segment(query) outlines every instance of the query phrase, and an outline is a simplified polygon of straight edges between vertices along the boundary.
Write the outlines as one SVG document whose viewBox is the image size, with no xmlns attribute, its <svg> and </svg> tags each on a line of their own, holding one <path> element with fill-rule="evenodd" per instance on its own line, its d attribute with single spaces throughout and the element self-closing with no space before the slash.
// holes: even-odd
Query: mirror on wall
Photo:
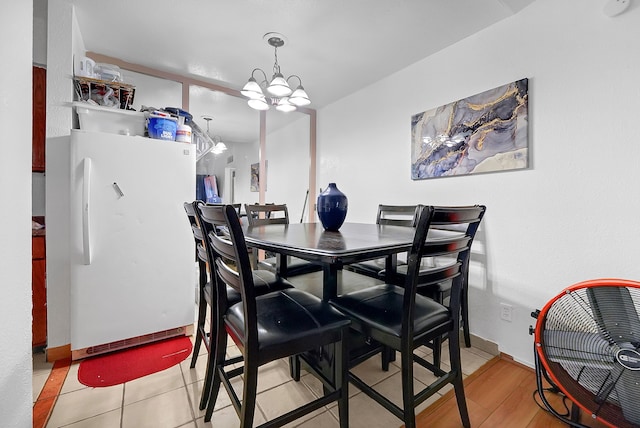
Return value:
<svg viewBox="0 0 640 428">
<path fill-rule="evenodd" d="M 178 107 L 182 105 L 182 83 L 129 70 L 123 70 L 123 77 L 125 82 L 134 85 L 136 88 L 133 107 L 139 111 L 142 105 L 149 107 L 163 108 L 166 107 Z"/>
<path fill-rule="evenodd" d="M 304 222 L 308 221 L 308 215 L 310 203 L 307 196 L 307 192 L 309 188 L 310 148 L 310 115 L 296 111 L 287 113 L 283 113 L 272 109 L 267 112 L 266 124 L 267 132 L 266 140 L 267 176 L 267 184 L 265 196 L 265 202 L 286 203 L 288 207 L 290 222 L 300 222 L 304 210 Z"/>
<path fill-rule="evenodd" d="M 215 175 L 219 195 L 224 203 L 242 203 L 257 200 L 257 195 L 251 195 L 249 187 L 250 181 L 250 165 L 259 161 L 260 121 L 259 112 L 248 107 L 243 99 L 226 93 L 195 85 L 189 85 L 189 113 L 193 115 L 193 120 L 203 132 L 207 132 L 207 124 L 209 128 L 209 135 L 215 141 L 216 147 L 197 162 L 197 174 L 202 175 Z M 232 177 L 229 173 L 229 169 L 235 169 L 235 179 L 233 184 L 225 182 Z M 215 150 L 221 143 L 227 150 Z"/>
<path fill-rule="evenodd" d="M 285 113 L 272 109 L 265 112 L 263 120 L 260 112 L 250 108 L 245 99 L 235 90 L 184 76 L 167 73 L 99 54 L 91 53 L 94 60 L 118 65 L 136 87 L 135 108 L 139 109 L 141 105 L 157 107 L 182 107 L 189 111 L 198 127 L 205 133 L 209 127 L 209 133 L 217 143 L 223 143 L 227 150 L 208 153 L 197 162 L 197 174 L 215 176 L 218 195 L 223 203 L 256 203 L 261 201 L 288 204 L 291 222 L 309 221 L 317 189 L 310 189 L 309 181 L 315 182 L 315 167 L 313 163 L 316 137 L 311 135 L 311 129 L 315 130 L 315 111 L 308 110 Z M 262 137 L 259 132 L 264 125 L 265 132 L 263 146 L 266 163 L 266 187 L 264 198 L 260 197 L 258 179 Z"/>
</svg>

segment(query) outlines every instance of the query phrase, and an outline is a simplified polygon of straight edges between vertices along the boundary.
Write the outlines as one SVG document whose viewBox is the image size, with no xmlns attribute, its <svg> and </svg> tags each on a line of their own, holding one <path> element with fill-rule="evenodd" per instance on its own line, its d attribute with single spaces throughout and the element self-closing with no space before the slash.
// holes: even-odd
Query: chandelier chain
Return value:
<svg viewBox="0 0 640 428">
<path fill-rule="evenodd" d="M 277 52 L 278 46 L 274 46 L 274 54 L 275 60 L 273 69 L 274 75 L 280 73 L 280 67 L 278 63 L 278 57 Z"/>
</svg>

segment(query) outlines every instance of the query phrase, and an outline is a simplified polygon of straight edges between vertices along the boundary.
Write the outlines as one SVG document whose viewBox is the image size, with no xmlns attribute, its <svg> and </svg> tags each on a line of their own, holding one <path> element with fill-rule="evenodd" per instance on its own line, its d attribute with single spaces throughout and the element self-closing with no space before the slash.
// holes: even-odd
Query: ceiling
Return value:
<svg viewBox="0 0 640 428">
<path fill-rule="evenodd" d="M 501 20 L 518 12 L 535 0 L 234 0 L 152 0 L 111 0 L 107 3 L 97 1 L 69 0 L 75 7 L 81 33 L 87 50 L 158 69 L 195 77 L 241 90 L 254 68 L 259 67 L 270 75 L 274 61 L 274 50 L 262 38 L 267 32 L 278 32 L 286 35 L 287 43 L 278 52 L 278 61 L 285 77 L 294 74 L 299 76 L 313 103 L 308 108 L 318 109 L 363 88 Z M 216 123 L 214 110 L 192 114 L 213 114 L 215 126 L 222 127 L 224 123 Z M 34 0 L 37 15 L 38 4 L 47 0 Z"/>
</svg>

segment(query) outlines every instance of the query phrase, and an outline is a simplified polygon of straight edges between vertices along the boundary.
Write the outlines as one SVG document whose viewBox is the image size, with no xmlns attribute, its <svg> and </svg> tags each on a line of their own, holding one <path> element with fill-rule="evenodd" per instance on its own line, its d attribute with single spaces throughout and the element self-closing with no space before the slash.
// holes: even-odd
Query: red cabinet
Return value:
<svg viewBox="0 0 640 428">
<path fill-rule="evenodd" d="M 47 323 L 46 292 L 46 270 L 45 236 L 32 236 L 32 319 L 32 347 L 46 346 L 47 338 Z"/>
<path fill-rule="evenodd" d="M 45 172 L 45 151 L 46 129 L 46 69 L 33 66 L 33 73 L 32 102 L 32 171 L 37 172 Z"/>
</svg>

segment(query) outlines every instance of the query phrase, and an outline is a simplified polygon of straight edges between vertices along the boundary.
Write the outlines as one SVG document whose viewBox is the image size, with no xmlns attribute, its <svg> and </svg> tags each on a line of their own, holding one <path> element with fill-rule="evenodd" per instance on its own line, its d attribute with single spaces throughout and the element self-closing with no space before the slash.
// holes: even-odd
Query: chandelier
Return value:
<svg viewBox="0 0 640 428">
<path fill-rule="evenodd" d="M 242 89 L 241 94 L 248 98 L 248 105 L 252 108 L 258 110 L 268 110 L 271 104 L 279 111 L 288 112 L 294 111 L 298 107 L 312 103 L 302 85 L 300 77 L 296 75 L 291 75 L 285 79 L 281 72 L 278 62 L 277 50 L 285 44 L 284 36 L 282 34 L 270 32 L 262 36 L 270 46 L 274 47 L 274 54 L 275 60 L 273 68 L 273 77 L 269 83 L 266 73 L 261 68 L 255 68 L 252 72 L 251 76 L 248 81 Z M 295 77 L 298 81 L 298 85 L 294 91 L 291 88 L 288 81 Z M 256 72 L 262 73 L 264 79 L 258 82 L 255 77 Z"/>
<path fill-rule="evenodd" d="M 211 136 L 209 127 L 210 121 L 214 118 L 210 116 L 201 116 L 207 123 L 207 129 L 206 134 L 210 139 L 212 143 L 210 150 L 214 155 L 218 155 L 227 150 L 227 146 L 221 141 L 221 137 L 218 135 Z"/>
</svg>

